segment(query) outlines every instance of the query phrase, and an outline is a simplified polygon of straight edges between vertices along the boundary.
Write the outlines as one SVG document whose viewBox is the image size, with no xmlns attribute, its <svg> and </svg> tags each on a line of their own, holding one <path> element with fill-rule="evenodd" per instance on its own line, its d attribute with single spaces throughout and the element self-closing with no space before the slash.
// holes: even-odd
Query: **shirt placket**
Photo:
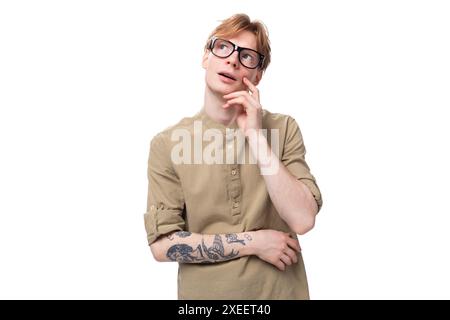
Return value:
<svg viewBox="0 0 450 320">
<path fill-rule="evenodd" d="M 232 164 L 227 164 L 228 186 L 228 193 L 230 197 L 230 208 L 232 216 L 239 218 L 241 213 L 242 203 L 241 180 L 240 166 L 237 161 L 237 157 L 235 145 L 235 137 L 227 140 L 227 152 L 232 152 L 233 149 L 234 156 L 234 160 Z"/>
</svg>

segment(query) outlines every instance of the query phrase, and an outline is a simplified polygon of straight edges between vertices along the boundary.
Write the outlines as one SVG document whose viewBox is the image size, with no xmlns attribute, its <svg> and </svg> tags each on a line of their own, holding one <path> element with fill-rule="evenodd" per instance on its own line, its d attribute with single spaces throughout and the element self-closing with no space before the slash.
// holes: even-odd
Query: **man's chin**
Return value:
<svg viewBox="0 0 450 320">
<path fill-rule="evenodd" d="M 221 95 L 221 96 L 227 94 L 237 91 L 240 91 L 245 89 L 241 86 L 221 84 L 215 84 L 213 85 L 209 85 L 207 86 L 214 94 Z"/>
</svg>

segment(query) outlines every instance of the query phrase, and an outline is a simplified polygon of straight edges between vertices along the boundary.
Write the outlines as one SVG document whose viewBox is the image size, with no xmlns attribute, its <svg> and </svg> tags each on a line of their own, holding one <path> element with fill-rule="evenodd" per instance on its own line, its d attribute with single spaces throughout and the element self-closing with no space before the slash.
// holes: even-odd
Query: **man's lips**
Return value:
<svg viewBox="0 0 450 320">
<path fill-rule="evenodd" d="M 225 72 L 219 72 L 218 74 L 230 79 L 235 80 L 236 80 L 236 78 L 230 74 Z"/>
</svg>

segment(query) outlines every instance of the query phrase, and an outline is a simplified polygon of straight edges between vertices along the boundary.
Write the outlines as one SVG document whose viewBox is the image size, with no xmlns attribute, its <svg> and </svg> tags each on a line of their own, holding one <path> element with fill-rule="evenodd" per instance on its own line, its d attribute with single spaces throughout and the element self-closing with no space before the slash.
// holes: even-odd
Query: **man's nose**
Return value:
<svg viewBox="0 0 450 320">
<path fill-rule="evenodd" d="M 228 63 L 232 64 L 235 68 L 239 66 L 239 53 L 238 51 L 234 51 L 227 59 L 227 63 Z"/>
</svg>

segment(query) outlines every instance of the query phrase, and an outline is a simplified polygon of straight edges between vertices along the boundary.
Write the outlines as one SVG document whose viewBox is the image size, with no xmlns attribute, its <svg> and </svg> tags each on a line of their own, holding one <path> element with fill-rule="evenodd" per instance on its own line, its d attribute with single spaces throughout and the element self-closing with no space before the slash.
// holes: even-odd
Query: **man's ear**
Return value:
<svg viewBox="0 0 450 320">
<path fill-rule="evenodd" d="M 206 70 L 208 62 L 209 52 L 210 51 L 206 50 L 202 59 L 202 67 Z"/>
</svg>

